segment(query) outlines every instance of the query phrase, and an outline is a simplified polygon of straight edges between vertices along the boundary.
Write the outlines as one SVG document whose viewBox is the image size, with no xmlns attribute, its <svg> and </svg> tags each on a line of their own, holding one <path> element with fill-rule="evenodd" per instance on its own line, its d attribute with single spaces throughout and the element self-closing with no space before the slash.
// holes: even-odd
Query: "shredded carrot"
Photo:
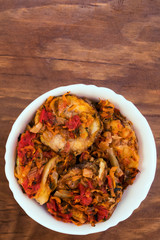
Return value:
<svg viewBox="0 0 160 240">
<path fill-rule="evenodd" d="M 62 98 L 64 102 L 67 102 L 67 100 L 66 96 L 71 93 L 69 92 L 71 91 L 68 92 L 64 94 L 63 94 Z"/>
<path fill-rule="evenodd" d="M 74 110 L 76 107 L 76 105 L 73 105 L 71 106 L 67 109 L 69 112 Z"/>
<path fill-rule="evenodd" d="M 115 179 L 114 175 L 118 167 L 116 166 L 117 167 L 112 167 L 110 170 L 109 174 L 112 179 L 113 183 L 113 187 L 115 188 L 116 186 Z"/>
</svg>

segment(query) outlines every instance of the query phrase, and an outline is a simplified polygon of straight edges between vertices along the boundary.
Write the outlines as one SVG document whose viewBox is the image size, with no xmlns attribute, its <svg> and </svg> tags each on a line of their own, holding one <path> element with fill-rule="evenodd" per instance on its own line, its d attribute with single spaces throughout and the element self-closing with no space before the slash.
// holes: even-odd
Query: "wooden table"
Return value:
<svg viewBox="0 0 160 240">
<path fill-rule="evenodd" d="M 30 102 L 43 93 L 58 86 L 78 83 L 93 84 L 110 88 L 134 103 L 149 122 L 156 141 L 158 154 L 160 154 L 160 32 L 160 0 L 153 0 L 71 0 L 0 0 L 0 126 L 1 130 L 0 145 L 0 231 L 1 239 L 6 240 L 17 239 L 15 240 L 69 239 L 81 240 L 81 236 L 64 235 L 47 229 L 30 219 L 15 201 L 9 187 L 4 171 L 4 160 L 5 144 L 13 123 L 21 112 Z M 117 239 L 122 240 L 149 239 L 156 240 L 160 239 L 160 169 L 158 164 L 156 176 L 149 193 L 138 209 L 134 211 L 131 217 L 105 232 L 84 236 L 83 240 Z"/>
</svg>

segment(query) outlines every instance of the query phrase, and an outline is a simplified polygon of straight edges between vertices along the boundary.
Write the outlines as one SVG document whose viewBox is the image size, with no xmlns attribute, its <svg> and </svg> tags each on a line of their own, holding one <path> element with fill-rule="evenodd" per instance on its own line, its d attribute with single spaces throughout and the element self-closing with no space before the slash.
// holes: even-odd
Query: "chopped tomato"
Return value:
<svg viewBox="0 0 160 240">
<path fill-rule="evenodd" d="M 90 189 L 94 189 L 93 185 L 91 181 L 92 180 L 88 180 L 88 185 Z"/>
<path fill-rule="evenodd" d="M 28 131 L 25 132 L 25 133 L 21 135 L 21 138 L 19 142 L 18 143 L 18 147 L 17 149 L 18 155 L 20 159 L 20 161 L 22 165 L 26 164 L 32 159 L 33 155 L 33 154 L 35 150 L 33 146 L 34 146 L 34 144 L 32 140 L 36 137 L 36 134 L 32 133 L 31 133 Z"/>
<path fill-rule="evenodd" d="M 81 123 L 79 115 L 75 115 L 72 117 L 65 123 L 66 127 L 70 130 L 74 130 L 78 128 L 80 128 L 78 127 L 82 124 Z"/>
<path fill-rule="evenodd" d="M 72 214 L 73 213 L 59 213 L 60 216 L 68 222 L 70 222 L 70 221 Z"/>
<path fill-rule="evenodd" d="M 32 141 L 36 136 L 37 135 L 28 131 L 25 132 L 25 133 L 21 135 L 21 138 L 18 144 L 18 150 L 25 147 L 25 146 L 29 146 L 29 145 L 33 146 L 33 142 Z"/>
<path fill-rule="evenodd" d="M 58 210 L 58 209 L 55 199 L 50 199 L 50 200 L 47 204 L 47 208 L 50 209 L 54 210 L 56 213 Z"/>
<path fill-rule="evenodd" d="M 78 188 L 79 186 L 80 193 L 81 194 L 76 196 L 75 195 L 74 200 L 80 200 L 80 201 L 83 206 L 87 206 L 91 204 L 92 200 L 91 194 L 90 190 L 86 188 L 83 184 L 79 183 Z"/>
<path fill-rule="evenodd" d="M 98 206 L 98 214 L 97 212 L 98 217 L 98 221 L 105 220 L 108 218 L 108 210 L 101 206 Z"/>
<path fill-rule="evenodd" d="M 83 196 L 85 194 L 86 188 L 83 184 L 79 183 L 78 187 L 80 191 L 80 195 Z"/>
<path fill-rule="evenodd" d="M 112 188 L 112 180 L 110 176 L 108 174 L 107 176 L 108 184 L 109 188 Z"/>
<path fill-rule="evenodd" d="M 64 221 L 64 220 L 68 222 L 70 222 L 70 221 L 72 214 L 73 213 L 68 212 L 70 213 L 63 213 L 62 210 L 63 212 L 63 207 L 59 204 L 57 203 L 55 199 L 50 198 L 49 202 L 47 204 L 48 211 L 54 215 L 55 216 L 56 216 Z"/>
<path fill-rule="evenodd" d="M 31 198 L 36 194 L 40 187 L 40 183 L 32 184 L 30 187 L 28 178 L 26 178 L 22 185 L 24 190 L 29 197 L 30 198 Z"/>
<path fill-rule="evenodd" d="M 86 206 L 90 205 L 92 201 L 92 197 L 88 196 L 90 197 L 85 197 L 85 196 L 81 198 L 81 201 L 82 205 Z"/>
<path fill-rule="evenodd" d="M 49 112 L 45 110 L 47 109 L 43 108 L 41 112 L 39 121 L 42 123 L 45 123 L 50 122 L 48 123 L 53 124 L 55 119 L 55 116 L 51 113 L 53 112 Z"/>
</svg>

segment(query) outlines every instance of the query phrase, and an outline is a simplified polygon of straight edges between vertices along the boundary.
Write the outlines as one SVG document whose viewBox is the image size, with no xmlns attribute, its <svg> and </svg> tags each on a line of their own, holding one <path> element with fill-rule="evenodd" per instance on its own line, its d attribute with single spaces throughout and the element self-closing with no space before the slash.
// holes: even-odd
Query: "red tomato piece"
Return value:
<svg viewBox="0 0 160 240">
<path fill-rule="evenodd" d="M 65 123 L 66 127 L 70 130 L 74 130 L 78 128 L 80 128 L 78 127 L 82 124 L 81 123 L 79 115 L 75 115 L 72 117 Z"/>
<path fill-rule="evenodd" d="M 47 204 L 47 208 L 55 211 L 56 213 L 58 210 L 58 209 L 55 199 L 50 199 L 50 200 Z"/>
<path fill-rule="evenodd" d="M 46 108 L 43 108 L 41 112 L 39 122 L 44 123 L 50 122 L 48 123 L 53 124 L 55 119 L 55 116 L 51 113 L 53 112 L 49 112 L 44 109 Z"/>
<path fill-rule="evenodd" d="M 112 188 L 112 180 L 110 176 L 108 175 L 107 174 L 108 184 L 109 188 Z"/>
<path fill-rule="evenodd" d="M 29 146 L 29 145 L 33 146 L 33 142 L 32 141 L 36 136 L 37 135 L 28 131 L 25 132 L 25 133 L 21 135 L 21 138 L 18 144 L 18 150 L 25 147 L 25 146 Z"/>
<path fill-rule="evenodd" d="M 106 209 L 101 206 L 99 206 L 98 209 L 98 221 L 105 220 L 108 218 L 108 210 Z"/>
</svg>

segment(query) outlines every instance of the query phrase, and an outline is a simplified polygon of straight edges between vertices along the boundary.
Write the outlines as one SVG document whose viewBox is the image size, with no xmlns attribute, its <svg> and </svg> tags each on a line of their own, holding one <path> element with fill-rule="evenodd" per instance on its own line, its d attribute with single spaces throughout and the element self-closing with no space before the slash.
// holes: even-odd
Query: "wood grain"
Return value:
<svg viewBox="0 0 160 240">
<path fill-rule="evenodd" d="M 71 0 L 35 0 L 0 0 L 0 114 L 0 125 L 1 129 L 0 146 L 0 167 L 1 171 L 0 178 L 0 227 L 1 239 L 6 240 L 16 239 L 21 240 L 53 239 L 80 240 L 81 236 L 66 235 L 54 232 L 41 226 L 28 217 L 15 201 L 9 188 L 4 171 L 4 162 L 5 144 L 12 125 L 20 113 L 30 102 L 43 93 L 58 86 L 77 83 L 93 84 L 110 88 L 133 102 L 147 119 L 153 132 L 157 146 L 158 160 L 156 176 L 149 193 L 147 197 L 129 219 L 120 223 L 115 227 L 101 233 L 84 236 L 84 240 L 93 239 L 93 240 L 108 239 L 112 240 L 116 239 L 123 240 L 147 239 L 158 240 L 160 233 L 160 188 L 159 184 L 160 180 L 160 126 L 160 7 L 160 0 L 134 0 Z"/>
</svg>

